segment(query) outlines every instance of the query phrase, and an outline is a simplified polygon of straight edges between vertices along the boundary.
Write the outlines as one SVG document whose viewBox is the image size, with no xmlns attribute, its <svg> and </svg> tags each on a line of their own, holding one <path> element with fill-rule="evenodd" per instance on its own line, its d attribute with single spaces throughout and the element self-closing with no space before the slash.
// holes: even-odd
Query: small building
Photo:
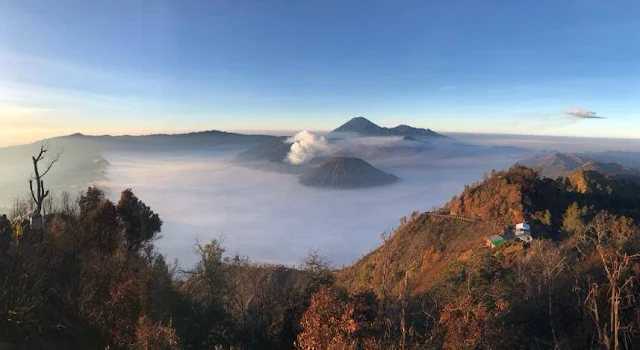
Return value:
<svg viewBox="0 0 640 350">
<path fill-rule="evenodd" d="M 488 237 L 486 241 L 486 245 L 492 248 L 498 247 L 499 246 L 507 242 L 502 236 L 498 235 L 495 235 Z"/>
<path fill-rule="evenodd" d="M 528 244 L 533 241 L 533 237 L 531 235 L 527 234 L 523 234 L 521 235 L 517 235 L 514 240 L 515 242 L 520 243 Z"/>
<path fill-rule="evenodd" d="M 517 237 L 523 235 L 531 235 L 531 228 L 529 224 L 524 222 L 522 223 L 520 223 L 516 224 L 515 232 L 515 236 Z"/>
</svg>

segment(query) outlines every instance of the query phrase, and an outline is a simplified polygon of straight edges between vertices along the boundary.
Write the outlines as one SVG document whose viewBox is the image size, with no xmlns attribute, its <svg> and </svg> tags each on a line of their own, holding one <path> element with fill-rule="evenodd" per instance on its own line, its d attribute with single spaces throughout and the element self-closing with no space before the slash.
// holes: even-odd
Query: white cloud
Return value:
<svg viewBox="0 0 640 350">
<path fill-rule="evenodd" d="M 392 186 L 353 191 L 326 190 L 303 187 L 298 183 L 295 175 L 266 172 L 233 165 L 228 162 L 236 152 L 178 156 L 150 156 L 146 154 L 105 155 L 113 165 L 108 174 L 108 185 L 116 192 L 131 186 L 138 196 L 160 214 L 165 222 L 162 239 L 157 242 L 159 249 L 171 259 L 177 258 L 185 265 L 193 263 L 196 257 L 192 249 L 197 237 L 202 243 L 224 235 L 228 253 L 248 254 L 254 260 L 296 264 L 312 248 L 317 249 L 338 264 L 348 264 L 379 245 L 379 233 L 397 226 L 398 219 L 416 210 L 425 211 L 436 205 L 441 205 L 460 192 L 464 185 L 480 179 L 484 173 L 494 167 L 505 167 L 515 162 L 513 158 L 488 157 L 460 158 L 423 158 L 389 162 L 373 162 L 375 166 L 401 177 L 401 181 Z"/>
<path fill-rule="evenodd" d="M 584 119 L 603 119 L 605 118 L 600 116 L 594 111 L 588 110 L 582 107 L 574 107 L 564 111 L 565 115 L 572 117 L 574 117 Z"/>
</svg>

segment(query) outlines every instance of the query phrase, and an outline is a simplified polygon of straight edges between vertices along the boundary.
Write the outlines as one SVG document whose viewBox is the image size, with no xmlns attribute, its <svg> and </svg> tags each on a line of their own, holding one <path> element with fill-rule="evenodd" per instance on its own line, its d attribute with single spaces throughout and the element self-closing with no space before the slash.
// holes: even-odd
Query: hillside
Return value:
<svg viewBox="0 0 640 350">
<path fill-rule="evenodd" d="M 481 183 L 470 185 L 437 212 L 423 213 L 398 228 L 387 242 L 355 263 L 340 272 L 339 281 L 345 286 L 356 289 L 371 285 L 379 285 L 385 277 L 384 269 L 393 271 L 390 284 L 392 290 L 399 291 L 403 271 L 410 265 L 415 265 L 413 292 L 420 292 L 429 287 L 442 267 L 467 256 L 482 246 L 485 238 L 492 235 L 512 232 L 514 225 L 524 221 L 530 222 L 536 238 L 550 237 L 557 240 L 561 238 L 563 219 L 571 203 L 577 203 L 582 207 L 589 207 L 596 211 L 607 210 L 613 213 L 639 219 L 640 195 L 640 182 L 622 180 L 593 171 L 579 170 L 560 181 L 543 178 L 534 170 L 520 166 L 515 166 L 507 171 L 494 172 Z"/>
<path fill-rule="evenodd" d="M 249 147 L 255 144 L 273 141 L 277 137 L 262 135 L 247 135 L 215 131 L 206 131 L 183 134 L 165 134 L 138 136 L 90 136 L 77 133 L 72 135 L 51 138 L 29 144 L 4 147 L 0 148 L 0 172 L 3 176 L 0 186 L 0 208 L 5 208 L 9 205 L 8 201 L 18 196 L 22 196 L 26 193 L 20 189 L 32 171 L 32 166 L 28 160 L 37 152 L 41 144 L 47 144 L 50 151 L 49 157 L 61 152 L 60 161 L 50 174 L 48 184 L 56 191 L 72 191 L 104 181 L 109 165 L 102 156 L 110 152 L 145 152 L 164 153 L 186 151 L 201 151 L 219 147 Z"/>
<path fill-rule="evenodd" d="M 390 261 L 391 271 L 402 271 L 411 264 L 417 264 L 414 278 L 418 281 L 415 287 L 417 292 L 429 286 L 439 268 L 452 259 L 456 259 L 483 245 L 484 239 L 489 236 L 511 231 L 516 223 L 530 221 L 539 236 L 548 235 L 561 225 L 562 216 L 569 204 L 559 186 L 552 180 L 540 178 L 536 172 L 527 168 L 515 166 L 505 172 L 495 172 L 482 183 L 466 186 L 460 195 L 455 197 L 438 212 L 422 214 L 397 229 L 388 242 L 341 272 L 340 281 L 350 287 L 379 284 L 382 277 L 381 269 L 384 261 Z M 548 209 L 551 215 L 551 222 L 543 222 Z M 397 290 L 400 282 L 399 276 L 391 285 Z"/>
<path fill-rule="evenodd" d="M 374 123 L 363 117 L 357 117 L 350 120 L 333 131 L 335 133 L 354 133 L 363 136 L 407 136 L 419 139 L 448 138 L 445 136 L 437 133 L 429 129 L 416 128 L 406 125 L 401 125 L 391 128 L 381 127 Z"/>
<path fill-rule="evenodd" d="M 624 348 L 636 348 L 639 337 L 627 329 L 637 329 L 640 317 L 635 298 L 640 292 L 636 282 L 640 275 L 640 229 L 631 217 L 640 207 L 640 184 L 582 168 L 560 181 L 544 178 L 531 169 L 516 165 L 507 171 L 492 172 L 483 182 L 468 186 L 441 209 L 404 218 L 394 233 L 385 237 L 382 245 L 352 265 L 336 272 L 322 255 L 312 251 L 303 261 L 303 269 L 254 263 L 238 254 L 228 255 L 217 239 L 194 246 L 198 261 L 191 267 L 177 272 L 153 246 L 163 227 L 160 217 L 128 189 L 114 203 L 98 188 L 89 188 L 78 199 L 47 214 L 45 231 L 36 231 L 25 223 L 23 235 L 11 245 L 0 241 L 0 315 L 0 347 L 39 349 L 197 349 L 201 348 L 284 349 L 395 349 L 406 343 L 406 349 L 487 349 L 606 348 L 613 338 L 626 340 Z M 514 223 L 526 219 L 531 223 L 534 240 L 526 245 L 510 241 L 492 249 L 483 245 L 486 236 L 512 231 Z M 375 168 L 360 159 L 334 158 L 326 165 L 331 169 Z M 613 336 L 608 325 L 613 320 L 626 329 Z"/>
<path fill-rule="evenodd" d="M 521 166 L 515 166 L 506 172 L 494 172 L 480 184 L 473 184 L 465 187 L 464 191 L 458 196 L 454 197 L 444 208 L 459 215 L 485 220 L 493 221 L 503 225 L 513 224 L 519 222 L 540 219 L 548 210 L 551 214 L 553 227 L 558 228 L 560 217 L 568 204 L 565 194 L 556 182 L 548 178 L 541 177 L 537 171 Z"/>
<path fill-rule="evenodd" d="M 640 179 L 640 170 L 626 167 L 616 163 L 607 163 L 592 161 L 588 161 L 580 166 L 579 170 L 589 171 L 593 171 L 598 172 L 602 174 L 611 175 L 620 178 L 636 178 Z"/>
<path fill-rule="evenodd" d="M 417 282 L 413 284 L 411 293 L 417 293 L 423 291 L 430 286 L 438 271 L 452 259 L 458 259 L 470 250 L 482 246 L 485 236 L 501 233 L 504 227 L 492 222 L 474 222 L 450 217 L 434 215 L 430 213 L 424 213 L 397 229 L 387 242 L 352 265 L 341 270 L 338 276 L 338 283 L 352 290 L 386 285 L 391 293 L 398 294 L 401 290 L 404 271 L 408 269 L 413 269 L 412 278 Z"/>
<path fill-rule="evenodd" d="M 640 177 L 640 170 L 613 162 L 604 154 L 587 154 L 565 153 L 553 153 L 555 154 L 542 155 L 524 160 L 519 163 L 535 169 L 540 169 L 543 175 L 554 179 L 563 176 L 567 176 L 576 170 L 580 169 L 596 171 L 604 174 L 625 177 Z"/>
<path fill-rule="evenodd" d="M 584 205 L 600 210 L 609 210 L 635 219 L 640 222 L 640 180 L 637 178 L 628 178 L 605 174 L 592 170 L 580 168 L 562 180 L 562 185 L 571 195 L 572 200 L 576 198 L 582 201 Z"/>
<path fill-rule="evenodd" d="M 258 161 L 265 160 L 276 163 L 283 163 L 291 149 L 291 144 L 286 142 L 287 137 L 278 137 L 278 138 L 261 143 L 247 150 L 240 153 L 236 158 L 239 161 Z"/>
<path fill-rule="evenodd" d="M 49 142 L 59 143 L 84 144 L 82 143 L 96 145 L 102 151 L 167 151 L 179 149 L 184 149 L 205 148 L 214 146 L 255 144 L 275 139 L 275 136 L 261 135 L 250 135 L 226 132 L 215 130 L 177 134 L 156 134 L 136 136 L 125 135 L 121 136 L 112 136 L 108 135 L 100 136 L 93 136 L 78 134 L 51 139 Z"/>
<path fill-rule="evenodd" d="M 44 142 L 48 143 L 51 149 L 63 149 L 68 152 L 70 151 L 87 153 L 92 152 L 93 154 L 111 151 L 170 151 L 182 149 L 200 149 L 214 146 L 254 144 L 274 140 L 277 136 L 259 135 L 248 135 L 211 130 L 211 131 L 196 132 L 180 134 L 156 134 L 136 136 L 123 135 L 119 136 L 103 135 L 99 136 L 85 135 L 79 133 L 42 140 L 30 144 L 4 147 L 0 148 L 0 158 L 12 160 L 20 160 L 32 153 Z"/>
<path fill-rule="evenodd" d="M 181 150 L 200 150 L 218 146 L 249 145 L 267 142 L 272 142 L 278 138 L 274 136 L 262 135 L 249 135 L 230 133 L 218 131 L 207 131 L 182 134 L 162 134 L 138 136 L 90 136 L 77 133 L 72 135 L 56 137 L 42 140 L 28 144 L 5 147 L 0 147 L 0 157 L 5 163 L 19 163 L 26 159 L 30 159 L 31 155 L 37 151 L 41 144 L 47 144 L 52 153 L 62 151 L 64 155 L 63 159 L 71 160 L 75 163 L 83 162 L 83 166 L 87 166 L 86 160 L 100 159 L 104 152 L 134 151 L 157 152 L 169 152 Z M 61 170 L 67 170 L 65 166 L 61 166 Z"/>
</svg>

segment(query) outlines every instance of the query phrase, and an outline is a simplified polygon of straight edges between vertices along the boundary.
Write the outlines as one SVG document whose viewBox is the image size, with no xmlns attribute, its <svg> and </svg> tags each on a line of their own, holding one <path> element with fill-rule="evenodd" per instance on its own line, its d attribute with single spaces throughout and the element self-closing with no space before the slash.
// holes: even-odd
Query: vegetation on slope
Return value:
<svg viewBox="0 0 640 350">
<path fill-rule="evenodd" d="M 640 170 L 636 169 L 613 162 L 616 161 L 623 161 L 627 164 L 632 163 L 618 157 L 606 153 L 596 154 L 554 153 L 523 160 L 522 164 L 538 170 L 545 176 L 555 179 L 559 177 L 565 177 L 578 170 L 590 170 L 599 172 L 603 174 L 619 177 L 640 177 Z"/>
<path fill-rule="evenodd" d="M 628 199 L 639 199 L 638 193 L 616 191 L 635 184 L 614 178 L 587 173 L 591 190 L 581 192 L 569 178 L 556 181 L 542 178 L 532 169 L 516 166 L 504 172 L 494 172 L 481 183 L 470 186 L 439 211 L 414 215 L 385 240 L 382 246 L 338 274 L 338 284 L 356 295 L 363 290 L 371 290 L 377 297 L 379 322 L 392 320 L 379 335 L 378 341 L 384 342 L 384 334 L 395 334 L 390 344 L 404 343 L 406 347 L 461 348 L 588 348 L 592 347 L 631 348 L 638 346 L 636 297 L 640 291 L 633 283 L 640 275 L 640 229 L 627 214 L 635 211 Z M 492 249 L 483 246 L 484 237 L 513 229 L 512 225 L 527 218 L 531 220 L 536 240 L 529 246 L 511 243 Z"/>
<path fill-rule="evenodd" d="M 159 217 L 129 190 L 125 190 L 117 204 L 109 201 L 99 189 L 90 188 L 74 202 L 64 195 L 50 207 L 44 230 L 34 230 L 26 222 L 20 239 L 0 243 L 0 346 L 30 349 L 309 349 L 396 349 L 637 348 L 640 343 L 640 309 L 638 305 L 640 269 L 640 229 L 632 218 L 637 212 L 637 184 L 587 171 L 559 181 L 544 179 L 531 169 L 517 166 L 503 172 L 493 172 L 481 183 L 470 186 L 439 211 L 410 215 L 393 234 L 384 237 L 384 244 L 350 267 L 337 272 L 329 270 L 327 261 L 317 254 L 310 254 L 301 269 L 252 263 L 246 256 L 225 257 L 222 245 L 215 240 L 195 247 L 200 261 L 188 271 L 169 266 L 153 246 L 163 224 Z M 531 219 L 536 239 L 529 245 L 510 243 L 491 249 L 482 245 L 485 236 L 510 230 L 513 223 Z M 0 225 L 4 239 L 6 225 Z"/>
</svg>

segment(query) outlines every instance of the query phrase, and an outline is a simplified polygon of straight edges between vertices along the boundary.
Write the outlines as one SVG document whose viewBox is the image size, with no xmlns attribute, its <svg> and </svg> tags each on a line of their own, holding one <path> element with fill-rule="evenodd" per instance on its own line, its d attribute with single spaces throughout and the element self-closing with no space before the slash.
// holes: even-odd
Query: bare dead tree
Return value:
<svg viewBox="0 0 640 350">
<path fill-rule="evenodd" d="M 380 309 L 380 314 L 385 316 L 386 311 L 389 289 L 391 269 L 391 250 L 388 244 L 392 234 L 390 231 L 384 231 L 380 236 L 382 243 L 380 250 L 382 262 L 381 263 L 382 267 L 381 282 L 379 286 L 379 296 L 381 300 Z"/>
<path fill-rule="evenodd" d="M 559 349 L 559 344 L 555 329 L 553 309 L 553 296 L 552 292 L 556 278 L 563 272 L 566 267 L 566 259 L 560 250 L 556 248 L 549 242 L 542 243 L 540 240 L 536 242 L 538 254 L 540 255 L 541 270 L 544 283 L 547 287 L 547 302 L 550 326 L 554 342 L 554 348 Z"/>
<path fill-rule="evenodd" d="M 72 216 L 76 216 L 78 212 L 77 200 L 74 199 L 68 191 L 63 191 L 59 197 L 56 210 L 61 213 L 67 215 Z"/>
<path fill-rule="evenodd" d="M 612 218 L 605 215 L 598 215 L 589 226 L 592 235 L 585 234 L 582 238 L 592 243 L 602 264 L 608 286 L 607 295 L 609 309 L 607 315 L 598 309 L 598 297 L 602 291 L 598 283 L 591 283 L 585 302 L 586 308 L 590 312 L 596 326 L 599 342 L 607 349 L 613 349 L 617 350 L 621 348 L 620 337 L 629 331 L 629 325 L 622 325 L 622 317 L 620 313 L 625 307 L 625 301 L 634 298 L 631 288 L 634 282 L 634 277 L 626 275 L 633 262 L 640 259 L 640 254 L 629 254 L 622 252 L 615 247 L 610 247 L 607 243 L 611 225 L 609 221 Z M 604 325 L 600 324 L 604 320 Z"/>
<path fill-rule="evenodd" d="M 47 159 L 46 156 L 49 150 L 49 147 L 47 143 L 43 143 L 40 148 L 38 155 L 32 157 L 32 160 L 34 169 L 34 173 L 29 181 L 31 196 L 35 203 L 38 211 L 42 210 L 45 199 L 49 196 L 50 192 L 45 187 L 44 178 L 51 170 L 54 164 L 58 162 L 62 154 L 62 151 Z M 40 166 L 42 161 L 45 161 L 44 166 L 41 170 Z M 36 184 L 36 188 L 34 191 L 34 181 Z"/>
<path fill-rule="evenodd" d="M 407 299 L 409 281 L 411 272 L 420 266 L 419 262 L 413 259 L 411 259 L 406 265 L 404 269 L 404 281 L 400 297 L 401 310 L 400 327 L 401 334 L 400 345 L 400 349 L 405 350 L 406 348 L 407 335 L 406 316 L 406 311 L 408 303 L 408 297 Z M 416 250 L 414 246 L 414 251 Z"/>
</svg>

